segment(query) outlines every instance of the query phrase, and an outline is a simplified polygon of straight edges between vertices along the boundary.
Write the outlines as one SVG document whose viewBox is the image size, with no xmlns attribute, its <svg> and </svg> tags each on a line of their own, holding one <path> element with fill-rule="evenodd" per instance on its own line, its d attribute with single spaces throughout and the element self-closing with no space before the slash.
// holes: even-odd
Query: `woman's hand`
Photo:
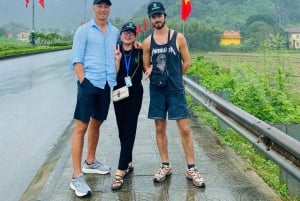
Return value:
<svg viewBox="0 0 300 201">
<path fill-rule="evenodd" d="M 120 45 L 118 44 L 116 45 L 115 54 L 115 59 L 116 61 L 120 61 L 122 56 L 122 53 L 120 51 Z"/>
</svg>

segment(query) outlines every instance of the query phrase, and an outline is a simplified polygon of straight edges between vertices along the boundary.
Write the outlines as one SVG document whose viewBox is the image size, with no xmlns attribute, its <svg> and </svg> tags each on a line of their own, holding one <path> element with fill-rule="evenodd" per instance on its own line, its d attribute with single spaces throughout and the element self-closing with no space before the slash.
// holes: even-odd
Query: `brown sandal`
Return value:
<svg viewBox="0 0 300 201">
<path fill-rule="evenodd" d="M 112 187 L 111 185 L 111 190 L 120 190 L 122 188 L 124 181 L 122 176 L 120 175 L 115 175 L 115 176 L 113 180 Z"/>
</svg>

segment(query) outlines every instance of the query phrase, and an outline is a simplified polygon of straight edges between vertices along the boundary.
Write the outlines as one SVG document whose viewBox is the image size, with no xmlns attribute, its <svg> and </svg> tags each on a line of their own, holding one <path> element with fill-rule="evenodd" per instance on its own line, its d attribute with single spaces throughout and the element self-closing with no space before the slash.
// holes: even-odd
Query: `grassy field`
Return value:
<svg viewBox="0 0 300 201">
<path fill-rule="evenodd" d="M 283 69 L 285 74 L 287 87 L 295 99 L 300 101 L 300 53 L 235 53 L 213 52 L 206 52 L 202 53 L 192 53 L 192 57 L 194 58 L 198 56 L 203 56 L 210 61 L 214 61 L 220 66 L 226 68 L 230 68 L 247 63 L 258 71 L 264 71 L 267 69 L 269 72 L 269 76 L 274 76 L 277 72 L 279 66 Z"/>
</svg>

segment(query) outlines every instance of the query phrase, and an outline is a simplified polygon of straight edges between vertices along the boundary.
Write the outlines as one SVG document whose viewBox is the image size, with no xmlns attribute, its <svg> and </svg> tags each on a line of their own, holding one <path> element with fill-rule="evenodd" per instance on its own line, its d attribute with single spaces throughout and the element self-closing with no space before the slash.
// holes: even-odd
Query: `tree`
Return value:
<svg viewBox="0 0 300 201">
<path fill-rule="evenodd" d="M 247 50 L 255 50 L 259 48 L 265 49 L 267 45 L 268 46 L 272 46 L 272 48 L 274 48 L 271 44 L 271 43 L 276 41 L 276 45 L 274 45 L 281 48 L 284 46 L 277 44 L 279 43 L 283 43 L 284 32 L 283 30 L 276 21 L 276 20 L 269 15 L 253 15 L 248 18 L 245 24 L 242 28 L 241 34 L 243 35 L 242 44 L 243 48 Z M 277 38 L 275 41 L 274 38 Z"/>
<path fill-rule="evenodd" d="M 215 50 L 219 47 L 219 44 L 221 36 L 221 31 L 211 26 L 206 24 L 203 22 L 193 18 L 185 22 L 172 20 L 173 21 L 168 21 L 168 26 L 172 29 L 174 29 L 178 31 L 183 32 L 186 38 L 189 48 L 196 50 L 202 50 L 206 51 Z"/>
<path fill-rule="evenodd" d="M 6 36 L 6 32 L 4 28 L 2 27 L 0 27 L 0 37 L 2 37 Z"/>
<path fill-rule="evenodd" d="M 249 26 L 245 32 L 244 38 L 243 41 L 247 44 L 245 44 L 248 49 L 251 50 L 257 49 L 261 47 L 262 43 L 270 37 L 272 37 L 276 34 L 275 33 L 272 27 L 273 26 L 271 26 L 265 22 L 261 21 L 258 21 L 254 22 Z"/>
<path fill-rule="evenodd" d="M 13 38 L 16 38 L 17 34 L 18 34 L 25 31 L 26 30 L 30 30 L 24 25 L 19 23 L 11 22 L 11 23 L 4 25 L 3 28 L 4 28 L 6 32 L 10 32 L 12 34 Z"/>
<path fill-rule="evenodd" d="M 276 26 L 276 23 L 274 19 L 269 15 L 253 15 L 249 17 L 246 22 L 246 26 L 248 26 L 248 27 L 253 23 L 259 21 L 265 22 L 267 24 L 273 27 Z"/>
<path fill-rule="evenodd" d="M 47 42 L 51 44 L 53 44 L 55 40 L 58 40 L 62 38 L 57 32 L 52 32 L 48 34 L 45 36 Z"/>
</svg>

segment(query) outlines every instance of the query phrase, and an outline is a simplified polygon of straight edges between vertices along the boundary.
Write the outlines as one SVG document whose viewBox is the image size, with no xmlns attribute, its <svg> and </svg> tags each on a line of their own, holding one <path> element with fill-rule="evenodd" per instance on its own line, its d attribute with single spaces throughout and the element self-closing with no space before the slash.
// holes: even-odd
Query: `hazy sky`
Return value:
<svg viewBox="0 0 300 201">
<path fill-rule="evenodd" d="M 89 20 L 92 16 L 92 6 L 93 0 L 45 0 L 45 10 L 40 6 L 37 0 L 31 0 L 28 8 L 25 7 L 25 0 L 0 0 L 0 27 L 11 22 L 14 22 L 23 24 L 32 29 L 33 22 L 33 18 L 32 5 L 33 1 L 35 5 L 34 21 L 35 29 L 38 30 L 44 28 L 58 28 L 67 30 L 71 30 L 77 27 L 84 19 Z M 129 19 L 133 14 L 133 13 L 149 2 L 149 0 L 111 0 L 112 4 L 110 17 L 119 17 Z"/>
</svg>

